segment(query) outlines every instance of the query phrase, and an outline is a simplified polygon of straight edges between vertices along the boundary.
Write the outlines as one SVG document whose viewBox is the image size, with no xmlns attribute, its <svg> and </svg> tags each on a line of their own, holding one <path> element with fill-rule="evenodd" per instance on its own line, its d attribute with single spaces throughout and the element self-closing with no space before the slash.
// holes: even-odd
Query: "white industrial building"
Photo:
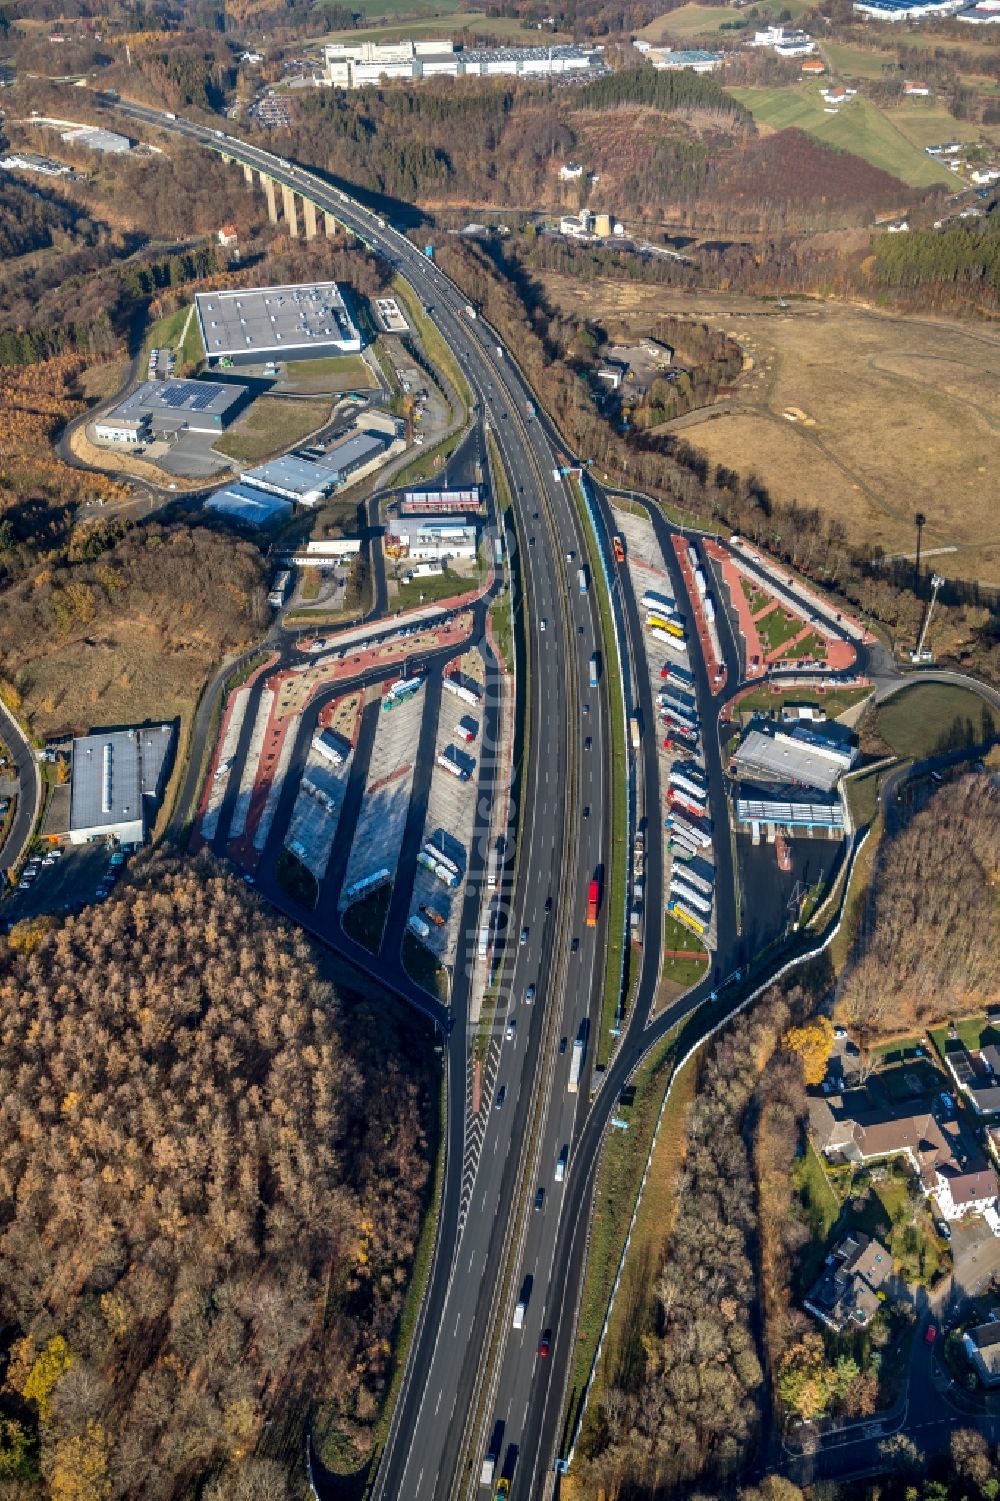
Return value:
<svg viewBox="0 0 1000 1501">
<path fill-rule="evenodd" d="M 296 504 L 308 507 L 317 506 L 338 484 L 338 469 L 290 454 L 243 472 L 242 481 L 257 488 L 275 494 Z"/>
<path fill-rule="evenodd" d="M 221 434 L 238 413 L 248 393 L 247 386 L 198 380 L 170 379 L 145 381 L 112 409 L 94 422 L 93 434 L 96 441 L 129 444 L 145 441 L 150 436 L 172 437 L 183 431 Z"/>
<path fill-rule="evenodd" d="M 779 25 L 756 31 L 750 46 L 761 48 L 771 48 L 780 56 L 787 57 L 806 56 L 815 51 L 816 43 L 807 33 L 795 30 L 788 30 Z"/>
<path fill-rule="evenodd" d="M 123 135 L 102 128 L 80 125 L 61 131 L 61 139 L 65 142 L 85 147 L 103 154 L 127 154 L 131 149 L 131 141 Z"/>
<path fill-rule="evenodd" d="M 647 49 L 647 56 L 653 67 L 658 70 L 673 70 L 690 69 L 697 73 L 702 74 L 714 71 L 721 67 L 726 59 L 723 51 L 709 51 L 702 49 L 689 49 L 675 50 L 651 47 Z"/>
<path fill-rule="evenodd" d="M 362 340 L 339 286 L 332 281 L 255 288 L 238 288 L 196 294 L 195 302 L 201 335 L 209 364 L 225 361 L 237 365 L 278 359 L 286 361 L 361 352 Z"/>
<path fill-rule="evenodd" d="M 403 40 L 381 43 L 360 40 L 356 43 L 327 44 L 324 48 L 323 81 L 332 86 L 353 89 L 393 80 L 416 81 L 433 77 L 494 76 L 539 77 L 573 74 L 605 69 L 601 52 L 572 45 L 557 45 L 535 48 L 505 48 L 458 50 L 451 40 Z"/>
<path fill-rule="evenodd" d="M 429 518 L 425 519 L 394 519 L 389 522 L 385 536 L 385 550 L 388 556 L 415 560 L 474 559 L 477 554 L 477 528 L 466 524 L 461 518 Z"/>
<path fill-rule="evenodd" d="M 361 549 L 361 541 L 357 538 L 333 538 L 329 539 L 309 539 L 304 548 L 292 554 L 286 554 L 283 560 L 296 566 L 325 568 L 335 566 L 344 560 L 358 555 Z"/>
<path fill-rule="evenodd" d="M 761 724 L 749 730 L 733 759 L 735 773 L 740 776 L 812 787 L 828 792 L 834 789 L 842 776 L 852 768 L 858 752 L 849 744 L 829 739 L 801 725 L 785 730 L 777 729 L 767 724 Z"/>
<path fill-rule="evenodd" d="M 163 793 L 173 738 L 172 725 L 161 725 L 97 733 L 75 738 L 72 743 L 69 839 L 75 845 L 100 837 L 113 837 L 122 843 L 142 843 Z"/>
</svg>

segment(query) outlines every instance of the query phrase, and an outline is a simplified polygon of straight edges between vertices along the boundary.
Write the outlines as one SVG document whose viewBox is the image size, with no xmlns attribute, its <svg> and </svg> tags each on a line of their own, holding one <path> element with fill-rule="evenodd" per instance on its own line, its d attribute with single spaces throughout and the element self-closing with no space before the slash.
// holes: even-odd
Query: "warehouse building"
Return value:
<svg viewBox="0 0 1000 1501">
<path fill-rule="evenodd" d="M 721 51 L 709 51 L 701 49 L 685 49 L 676 51 L 659 48 L 650 48 L 647 52 L 648 59 L 657 70 L 678 70 L 688 68 L 697 73 L 705 73 L 717 70 L 725 62 L 725 54 Z"/>
<path fill-rule="evenodd" d="M 393 519 L 386 528 L 385 551 L 388 556 L 416 560 L 475 559 L 477 551 L 477 528 L 466 524 L 461 518 L 444 519 Z"/>
<path fill-rule="evenodd" d="M 293 454 L 284 456 L 244 472 L 241 479 L 254 487 L 280 496 L 296 504 L 310 507 L 318 505 L 338 484 L 338 470 L 319 463 L 312 462 Z"/>
<path fill-rule="evenodd" d="M 327 357 L 361 352 L 362 338 L 336 282 L 328 281 L 261 288 L 242 288 L 196 294 L 196 307 L 203 343 L 209 363 L 254 364 L 275 359 L 290 360 Z"/>
<path fill-rule="evenodd" d="M 195 380 L 147 380 L 109 412 L 94 423 L 93 432 L 96 441 L 119 444 L 145 441 L 152 437 L 172 437 L 183 431 L 221 433 L 238 413 L 248 394 L 247 386 Z"/>
<path fill-rule="evenodd" d="M 358 479 L 382 463 L 389 454 L 404 446 L 401 440 L 386 432 L 365 430 L 358 432 L 328 450 L 325 456 L 324 467 L 335 474 L 335 487 L 340 488 L 350 481 Z"/>
<path fill-rule="evenodd" d="M 102 154 L 127 154 L 132 148 L 132 143 L 126 136 L 101 128 L 82 125 L 63 130 L 60 134 L 63 141 L 90 149 Z"/>
<path fill-rule="evenodd" d="M 734 772 L 739 776 L 811 787 L 828 792 L 832 791 L 846 771 L 850 770 L 857 757 L 857 751 L 847 744 L 823 737 L 799 725 L 789 730 L 776 729 L 764 722 L 749 730 L 733 759 Z"/>
<path fill-rule="evenodd" d="M 325 64 L 322 80 L 332 86 L 352 89 L 393 80 L 416 81 L 433 77 L 485 76 L 548 77 L 605 71 L 601 51 L 570 45 L 556 45 L 534 48 L 504 48 L 457 50 L 451 40 L 405 40 L 379 43 L 369 41 L 331 44 L 324 47 Z"/>
<path fill-rule="evenodd" d="M 70 817 L 68 835 L 72 844 L 82 844 L 96 837 L 115 837 L 122 843 L 142 843 L 152 823 L 165 785 L 173 739 L 173 726 L 166 724 L 154 726 L 95 733 L 73 739 L 71 759 Z"/>
<path fill-rule="evenodd" d="M 229 518 L 253 527 L 265 527 L 286 519 L 293 511 L 292 503 L 272 493 L 236 481 L 219 489 L 206 502 L 206 508 Z"/>
</svg>

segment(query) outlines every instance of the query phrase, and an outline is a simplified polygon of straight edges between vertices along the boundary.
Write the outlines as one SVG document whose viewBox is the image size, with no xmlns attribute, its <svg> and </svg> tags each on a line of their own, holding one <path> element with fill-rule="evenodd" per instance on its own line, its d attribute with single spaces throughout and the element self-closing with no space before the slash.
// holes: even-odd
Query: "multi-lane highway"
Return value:
<svg viewBox="0 0 1000 1501">
<path fill-rule="evenodd" d="M 308 170 L 215 131 L 138 106 L 120 104 L 127 117 L 194 139 L 303 193 L 375 249 L 410 283 L 460 361 L 483 423 L 494 433 L 512 496 L 524 610 L 526 738 L 514 781 L 517 857 L 504 883 L 508 944 L 472 1195 L 462 1202 L 469 976 L 456 976 L 450 1022 L 401 972 L 392 983 L 442 1025 L 448 1038 L 448 1151 L 437 1256 L 373 1493 L 386 1501 L 423 1501 L 476 1494 L 485 1442 L 500 1431 L 498 1474 L 509 1476 L 513 1501 L 539 1496 L 556 1457 L 597 1159 L 618 1095 L 646 1051 L 709 996 L 718 978 L 742 963 L 716 706 L 700 654 L 690 654 L 702 724 L 706 779 L 719 833 L 715 843 L 718 948 L 716 973 L 646 1027 L 662 959 L 658 923 L 648 925 L 637 989 L 624 1034 L 592 1105 L 590 1071 L 601 1002 L 608 913 L 592 929 L 585 926 L 585 885 L 608 857 L 611 778 L 627 770 L 611 764 L 606 678 L 594 689 L 589 680 L 590 657 L 615 651 L 615 642 L 602 641 L 594 593 L 579 594 L 575 571 L 587 554 L 580 512 L 564 481 L 553 475 L 560 440 L 544 418 L 534 415 L 533 394 L 494 332 L 466 313 L 464 296 L 414 246 L 373 213 Z M 657 723 L 647 671 L 640 666 L 641 628 L 633 594 L 625 584 L 611 590 L 628 700 L 650 728 Z M 663 878 L 658 797 L 633 812 L 647 823 L 647 909 L 662 911 Z M 649 513 L 679 600 L 685 593 L 666 521 L 655 508 Z M 339 931 L 334 902 L 320 897 L 328 937 L 365 968 L 371 960 Z M 587 1065 L 578 1094 L 568 1089 L 572 1040 L 589 1026 Z M 613 519 L 607 497 L 593 486 L 596 544 L 608 555 Z M 654 735 L 642 739 L 639 784 L 658 787 Z M 738 653 L 727 619 L 719 632 L 730 685 L 740 681 Z M 263 892 L 287 911 L 288 899 L 264 877 Z M 513 1328 L 513 1302 L 526 1292 L 524 1318 Z M 482 874 L 482 850 L 472 856 L 470 875 Z M 555 1166 L 565 1148 L 567 1171 L 557 1183 Z M 538 1343 L 549 1330 L 552 1348 L 541 1356 Z"/>
<path fill-rule="evenodd" d="M 408 242 L 313 174 L 203 128 L 132 105 L 120 106 L 130 118 L 177 132 L 265 171 L 311 198 L 387 258 L 412 285 L 460 361 L 477 405 L 501 451 L 512 499 L 525 610 L 527 739 L 515 783 L 520 834 L 514 870 L 508 870 L 508 960 L 496 1022 L 499 1056 L 471 1201 L 460 1216 L 467 1037 L 457 986 L 449 1045 L 449 1146 L 439 1247 L 421 1321 L 378 1475 L 376 1494 L 417 1500 L 454 1495 L 465 1479 L 458 1469 L 469 1444 L 484 1353 L 496 1328 L 506 1334 L 499 1384 L 486 1393 L 490 1417 L 504 1423 L 503 1464 L 512 1475 L 515 1495 L 527 1494 L 538 1456 L 522 1435 L 535 1380 L 541 1334 L 556 1322 L 554 1304 L 564 1291 L 551 1281 L 562 1217 L 563 1191 L 554 1181 L 557 1158 L 573 1141 L 588 1098 L 589 1059 L 580 1093 L 568 1091 L 572 1040 L 598 1019 L 603 980 L 606 913 L 593 929 L 585 924 L 585 886 L 606 858 L 609 777 L 607 693 L 589 685 L 590 657 L 603 652 L 594 597 L 578 593 L 574 575 L 586 548 L 577 508 L 563 481 L 553 478 L 555 457 L 550 436 L 529 410 L 532 399 L 509 356 L 498 356 L 496 336 L 466 315 L 462 295 Z M 527 1276 L 532 1282 L 522 1330 L 511 1330 L 511 1304 Z M 545 1190 L 542 1208 L 532 1209 L 539 1185 Z"/>
</svg>

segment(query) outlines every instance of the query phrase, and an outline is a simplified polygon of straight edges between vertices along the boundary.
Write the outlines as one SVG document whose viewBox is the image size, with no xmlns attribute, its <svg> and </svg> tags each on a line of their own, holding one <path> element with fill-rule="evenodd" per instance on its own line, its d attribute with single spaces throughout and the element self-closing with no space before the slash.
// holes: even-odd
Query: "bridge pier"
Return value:
<svg viewBox="0 0 1000 1501">
<path fill-rule="evenodd" d="M 302 202 L 305 237 L 309 241 L 315 238 L 317 234 L 317 225 L 316 204 L 307 198 L 303 197 Z"/>
<path fill-rule="evenodd" d="M 333 214 L 328 211 L 324 213 L 324 221 L 326 237 L 331 240 L 336 237 L 337 229 L 336 221 Z"/>
<path fill-rule="evenodd" d="M 286 185 L 281 184 L 283 213 L 288 227 L 288 232 L 291 237 L 298 237 L 299 231 L 295 202 L 295 195 L 293 190 Z"/>
<path fill-rule="evenodd" d="M 261 173 L 261 182 L 264 188 L 268 208 L 269 222 L 273 225 L 278 224 L 278 214 L 275 190 L 275 183 L 271 177 Z"/>
<path fill-rule="evenodd" d="M 243 164 L 243 173 L 246 184 L 253 188 L 253 168 L 247 164 Z"/>
</svg>

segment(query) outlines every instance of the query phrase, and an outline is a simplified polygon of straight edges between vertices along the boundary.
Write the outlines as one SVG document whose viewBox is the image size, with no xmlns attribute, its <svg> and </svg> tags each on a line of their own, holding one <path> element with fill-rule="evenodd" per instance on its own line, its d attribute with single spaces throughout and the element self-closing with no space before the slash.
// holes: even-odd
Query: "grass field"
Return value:
<svg viewBox="0 0 1000 1501">
<path fill-rule="evenodd" d="M 786 86 L 735 88 L 728 91 L 750 110 L 758 124 L 776 130 L 797 126 L 827 146 L 854 154 L 914 187 L 921 187 L 944 183 L 954 187 L 956 179 L 950 171 L 925 155 L 894 124 L 892 111 L 882 111 L 863 98 L 857 97 L 841 106 L 836 114 L 826 114 L 818 83 L 809 82 Z"/>
<path fill-rule="evenodd" d="M 375 388 L 376 383 L 368 366 L 359 354 L 290 362 L 285 367 L 281 382 L 284 387 L 305 393 L 338 393 L 369 390 Z"/>
<path fill-rule="evenodd" d="M 823 56 L 840 79 L 846 82 L 859 78 L 871 80 L 882 78 L 884 66 L 896 70 L 895 52 L 882 52 L 833 41 L 823 41 Z"/>
<path fill-rule="evenodd" d="M 396 609 L 408 609 L 420 605 L 453 598 L 466 593 L 479 586 L 484 576 L 483 570 L 477 568 L 474 572 L 460 575 L 447 568 L 443 574 L 416 578 L 411 582 L 398 581 L 396 591 L 391 603 Z"/>
<path fill-rule="evenodd" d="M 822 693 L 790 689 L 784 692 L 775 693 L 766 688 L 757 690 L 740 699 L 737 707 L 741 712 L 778 713 L 786 702 L 797 705 L 809 705 L 822 708 L 830 719 L 838 717 L 870 695 L 871 688 L 860 687 L 855 689 Z"/>
<path fill-rule="evenodd" d="M 745 576 L 741 576 L 740 581 L 743 593 L 755 615 L 765 607 L 771 597 L 764 591 L 755 587 L 753 583 Z"/>
<path fill-rule="evenodd" d="M 578 1339 L 569 1378 L 567 1428 L 575 1422 L 586 1381 L 596 1353 L 597 1345 L 662 1099 L 672 1067 L 675 1038 L 669 1033 L 633 1078 L 633 1105 L 620 1108 L 629 1121 L 629 1130 L 610 1132 L 602 1155 L 596 1183 L 590 1245 L 579 1316 Z M 677 1134 L 665 1129 L 667 1135 Z"/>
<path fill-rule="evenodd" d="M 957 119 L 933 100 L 909 100 L 891 111 L 889 117 L 897 128 L 919 149 L 948 141 L 978 142 L 987 132 L 973 122 Z"/>
<path fill-rule="evenodd" d="M 403 966 L 415 983 L 444 1004 L 449 1002 L 449 987 L 447 973 L 431 951 L 408 931 L 404 933 L 401 951 Z"/>
<path fill-rule="evenodd" d="M 796 500 L 844 523 L 853 544 L 878 544 L 888 553 L 912 552 L 914 510 L 927 514 L 924 547 L 954 546 L 959 550 L 938 560 L 945 575 L 1000 585 L 1000 524 L 989 478 L 995 471 L 996 430 L 1000 419 L 1000 338 L 986 328 L 881 315 L 879 311 L 803 299 L 780 310 L 773 303 L 737 294 L 699 292 L 697 296 L 608 279 L 591 282 L 548 273 L 541 278 L 548 302 L 567 317 L 606 319 L 623 339 L 645 335 L 659 315 L 693 316 L 734 333 L 756 366 L 738 387 L 743 411 L 685 420 L 683 437 L 710 460 L 758 475 L 778 501 Z M 815 418 L 815 428 L 785 421 L 781 413 L 793 405 Z"/>
<path fill-rule="evenodd" d="M 801 631 L 803 623 L 799 617 L 787 615 L 780 603 L 765 615 L 756 620 L 755 624 L 762 643 L 768 653 L 777 650 Z"/>
<path fill-rule="evenodd" d="M 717 36 L 729 22 L 728 30 L 737 38 L 744 31 L 764 26 L 769 18 L 776 18 L 780 11 L 789 13 L 793 22 L 811 7 L 803 0 L 788 0 L 787 4 L 759 4 L 754 7 L 753 19 L 743 17 L 729 8 L 692 3 L 686 4 L 673 11 L 657 17 L 635 34 L 639 37 L 659 46 L 671 41 L 686 46 L 696 38 Z M 732 22 L 746 18 L 746 27 L 734 28 Z"/>
<path fill-rule="evenodd" d="M 214 445 L 217 451 L 242 463 L 258 463 L 275 453 L 291 448 L 322 425 L 328 412 L 328 404 L 319 401 L 285 400 L 279 397 L 264 396 L 257 399 L 251 406 Z"/>
<path fill-rule="evenodd" d="M 887 701 L 878 711 L 875 726 L 877 732 L 897 755 L 920 758 L 963 745 L 984 743 L 997 733 L 998 718 L 981 697 L 971 690 L 949 685 L 929 683 L 907 688 Z"/>
</svg>

